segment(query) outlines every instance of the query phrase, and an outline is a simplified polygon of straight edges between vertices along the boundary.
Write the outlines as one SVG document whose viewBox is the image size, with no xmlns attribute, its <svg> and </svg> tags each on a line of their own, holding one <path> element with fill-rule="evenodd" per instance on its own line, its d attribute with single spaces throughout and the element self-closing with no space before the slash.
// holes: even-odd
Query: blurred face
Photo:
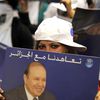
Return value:
<svg viewBox="0 0 100 100">
<path fill-rule="evenodd" d="M 42 67 L 31 67 L 29 70 L 29 71 L 28 75 L 24 75 L 24 80 L 25 86 L 30 94 L 33 96 L 40 96 L 43 92 L 45 88 L 46 84 L 46 72 L 44 68 Z"/>
<path fill-rule="evenodd" d="M 41 40 L 38 45 L 38 50 L 50 52 L 63 53 L 67 52 L 66 53 L 68 52 L 68 49 L 63 45 L 57 42 L 54 42 L 45 40 Z"/>
</svg>

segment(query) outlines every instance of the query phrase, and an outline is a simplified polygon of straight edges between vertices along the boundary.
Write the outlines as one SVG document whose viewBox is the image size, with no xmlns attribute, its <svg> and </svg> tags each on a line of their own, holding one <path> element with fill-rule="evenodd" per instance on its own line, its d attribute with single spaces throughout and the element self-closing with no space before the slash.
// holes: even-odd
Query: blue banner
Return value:
<svg viewBox="0 0 100 100">
<path fill-rule="evenodd" d="M 98 78 L 99 74 L 100 58 L 98 57 L 85 56 L 81 55 L 65 54 L 53 53 L 38 51 L 33 50 L 29 49 L 14 48 L 10 48 L 6 47 L 1 44 L 0 45 L 0 80 L 2 80 L 2 87 L 4 90 L 8 90 L 19 86 L 23 84 L 23 73 L 29 63 L 33 61 L 37 61 L 41 62 L 46 66 L 47 74 L 47 84 L 46 88 L 47 88 L 54 93 L 57 99 L 58 100 L 94 100 L 94 98 L 96 94 L 98 86 Z"/>
</svg>

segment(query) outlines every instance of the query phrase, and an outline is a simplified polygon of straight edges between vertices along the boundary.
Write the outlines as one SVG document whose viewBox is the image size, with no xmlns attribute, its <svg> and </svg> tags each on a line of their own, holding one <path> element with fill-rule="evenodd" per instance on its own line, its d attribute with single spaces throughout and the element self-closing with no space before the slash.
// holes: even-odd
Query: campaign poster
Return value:
<svg viewBox="0 0 100 100">
<path fill-rule="evenodd" d="M 19 86 L 23 84 L 23 74 L 28 64 L 34 61 L 38 61 L 44 64 L 46 68 L 47 72 L 47 81 L 46 88 L 51 91 L 55 95 L 57 100 L 94 100 L 94 98 L 96 94 L 98 86 L 98 78 L 99 74 L 100 58 L 98 57 L 89 56 L 70 54 L 66 54 L 54 53 L 39 51 L 34 50 L 30 49 L 14 48 L 7 47 L 1 44 L 0 45 L 0 80 L 2 81 L 1 86 L 4 90 L 7 90 L 12 89 Z"/>
</svg>

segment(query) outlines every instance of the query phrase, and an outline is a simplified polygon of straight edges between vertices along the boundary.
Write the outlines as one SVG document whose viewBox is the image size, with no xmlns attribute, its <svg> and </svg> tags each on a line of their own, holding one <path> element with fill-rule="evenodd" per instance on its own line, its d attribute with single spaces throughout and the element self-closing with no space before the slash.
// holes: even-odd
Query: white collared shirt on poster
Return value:
<svg viewBox="0 0 100 100">
<path fill-rule="evenodd" d="M 33 100 L 34 98 L 28 91 L 25 86 L 25 91 L 27 96 L 27 100 Z M 39 100 L 38 96 L 37 98 L 36 96 L 37 100 Z"/>
</svg>

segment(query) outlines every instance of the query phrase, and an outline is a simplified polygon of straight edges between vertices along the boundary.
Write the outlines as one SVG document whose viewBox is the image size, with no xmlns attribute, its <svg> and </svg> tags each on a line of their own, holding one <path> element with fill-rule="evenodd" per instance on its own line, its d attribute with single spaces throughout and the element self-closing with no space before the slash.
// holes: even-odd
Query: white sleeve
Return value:
<svg viewBox="0 0 100 100">
<path fill-rule="evenodd" d="M 53 6 L 54 4 L 55 3 L 50 3 L 48 6 L 47 10 L 44 12 L 44 19 L 47 18 L 54 17 L 52 16 L 57 16 L 57 8 Z"/>
</svg>

